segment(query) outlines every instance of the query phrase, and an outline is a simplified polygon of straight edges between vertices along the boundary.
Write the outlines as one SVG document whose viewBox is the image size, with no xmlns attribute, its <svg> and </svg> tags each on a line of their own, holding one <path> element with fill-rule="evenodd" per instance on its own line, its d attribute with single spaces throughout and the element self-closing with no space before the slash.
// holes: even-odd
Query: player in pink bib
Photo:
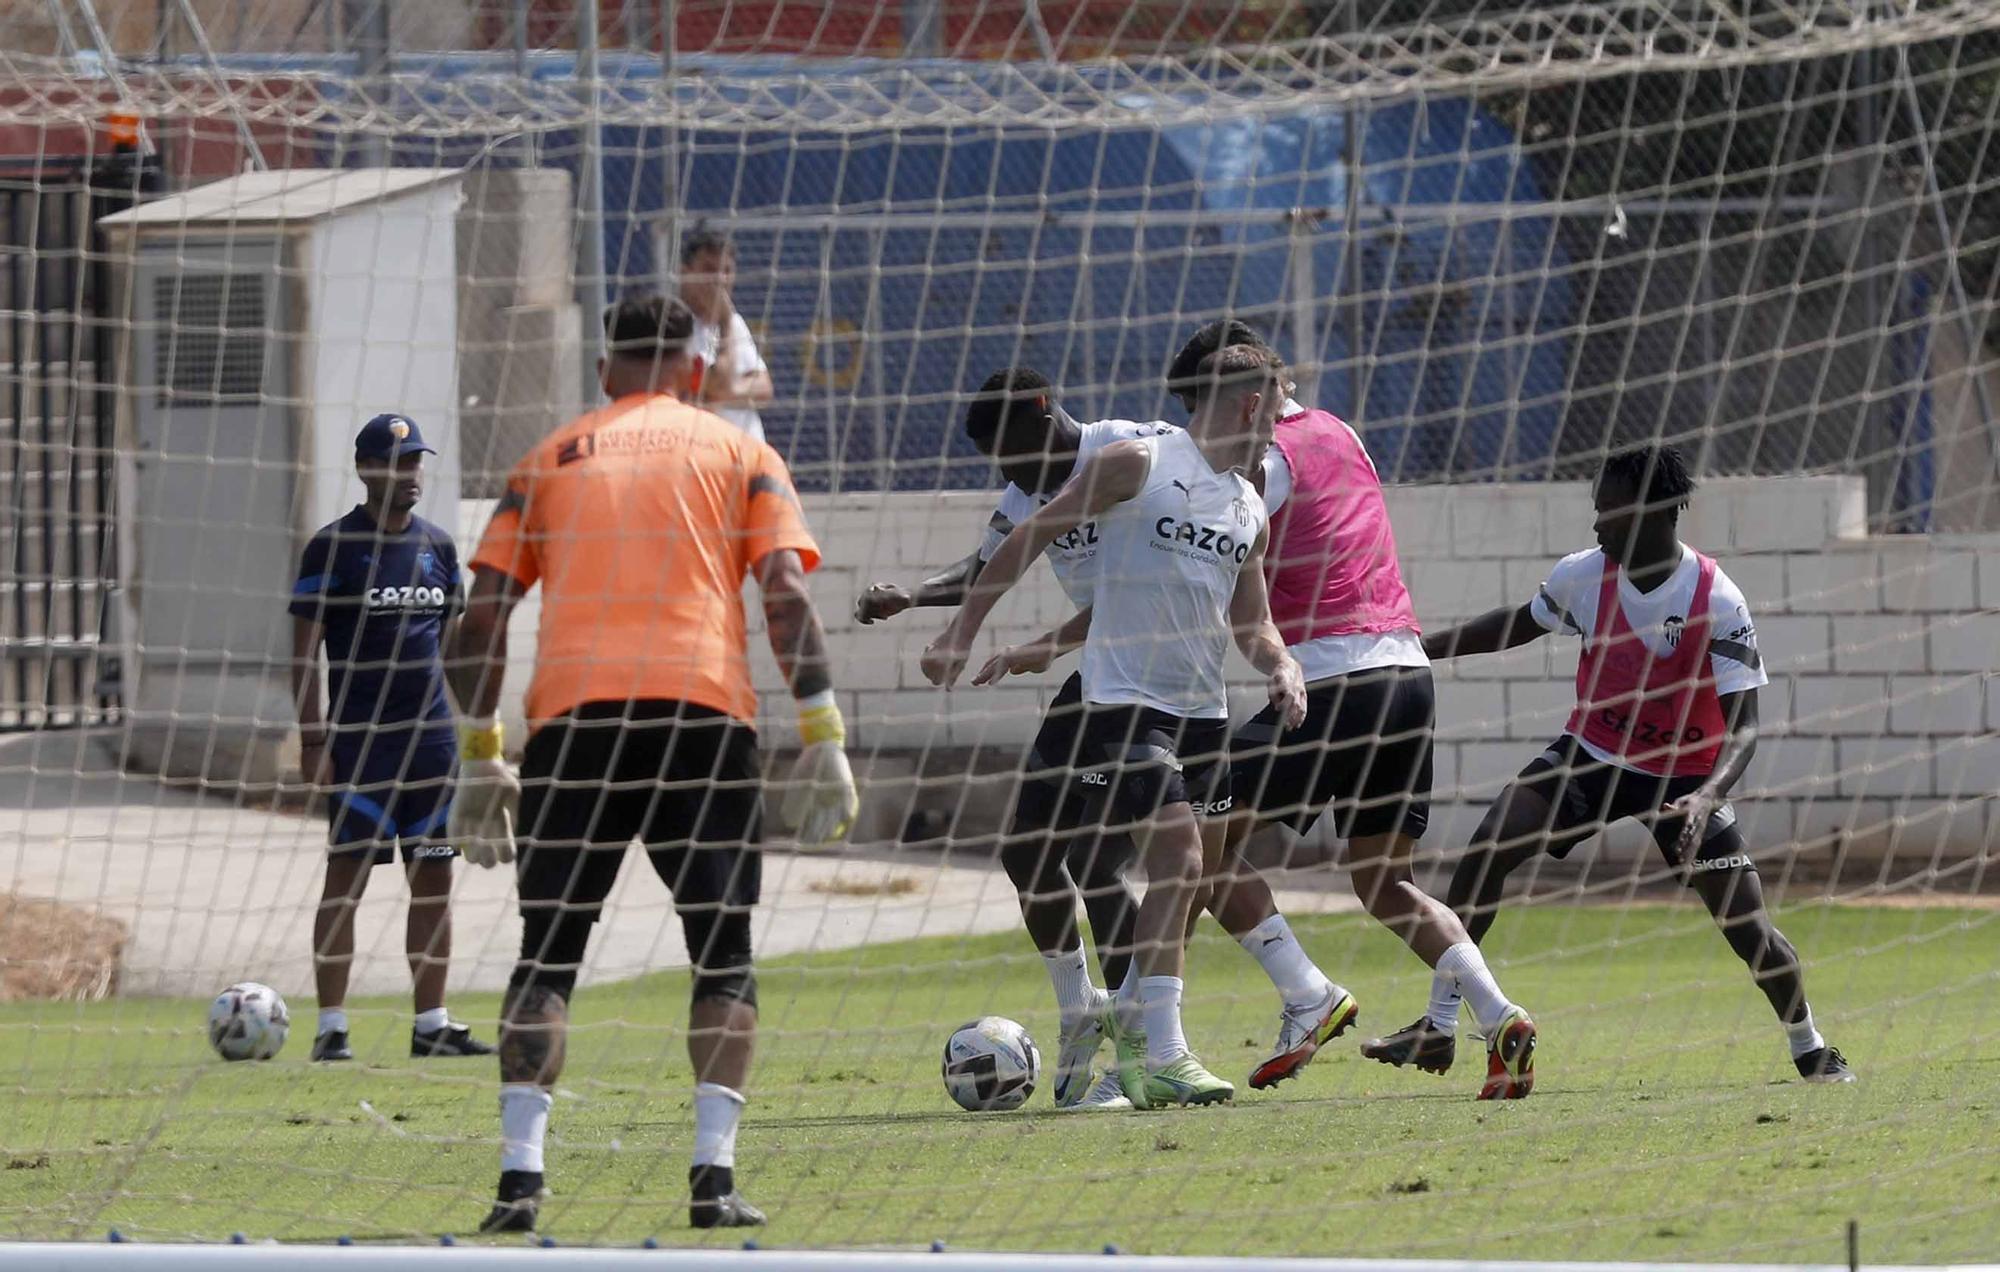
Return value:
<svg viewBox="0 0 2000 1272">
<path fill-rule="evenodd" d="M 1324 816 L 1345 845 L 1348 880 L 1368 911 L 1465 996 L 1490 1047 L 1480 1099 L 1519 1098 L 1532 1091 L 1535 1026 L 1528 1014 L 1506 998 L 1456 914 L 1416 885 L 1410 861 L 1427 827 L 1433 777 L 1434 689 L 1415 611 L 1403 579 L 1382 485 L 1360 436 L 1335 415 L 1287 401 L 1263 463 L 1262 496 L 1272 519 L 1266 573 L 1274 620 L 1307 683 L 1307 717 L 1300 728 L 1289 729 L 1268 709 L 1238 724 L 1231 736 L 1232 782 L 1238 807 L 1207 904 L 1225 929 L 1262 959 L 1269 943 L 1295 939 L 1253 862 L 1315 865 L 1318 854 L 1301 840 Z M 1287 999 L 1277 1046 L 1250 1076 L 1253 1088 L 1292 1077 L 1359 1014 L 1353 996 L 1330 986 L 1326 997 Z M 1261 335 L 1243 323 L 1211 322 L 1196 332 L 1169 369 L 1169 390 L 1182 393 L 1200 358 L 1222 343 L 1263 345 Z M 1439 1073 L 1450 1067 L 1457 1012 L 1455 998 L 1450 1019 L 1424 1036 L 1419 1062 Z"/>
<path fill-rule="evenodd" d="M 1815 1027 L 1796 950 L 1773 923 L 1727 795 L 1745 772 L 1757 743 L 1757 690 L 1767 682 L 1746 601 L 1716 562 L 1679 542 L 1676 524 L 1695 487 L 1684 458 L 1671 446 L 1639 446 L 1607 457 L 1594 489 L 1598 548 L 1564 557 L 1528 605 L 1499 609 L 1424 641 L 1434 659 L 1517 648 L 1549 632 L 1568 632 L 1585 640 L 1576 675 L 1576 704 L 1564 732 L 1505 789 L 1487 813 L 1453 875 L 1447 898 L 1476 941 L 1492 926 L 1508 873 L 1542 853 L 1562 857 L 1612 823 L 1628 817 L 1645 824 L 1671 869 L 1698 894 L 1780 1018 L 1798 1073 L 1809 1082 L 1852 1082 L 1855 1073 Z M 1433 1001 L 1451 1001 L 1451 986 L 1434 982 Z"/>
</svg>

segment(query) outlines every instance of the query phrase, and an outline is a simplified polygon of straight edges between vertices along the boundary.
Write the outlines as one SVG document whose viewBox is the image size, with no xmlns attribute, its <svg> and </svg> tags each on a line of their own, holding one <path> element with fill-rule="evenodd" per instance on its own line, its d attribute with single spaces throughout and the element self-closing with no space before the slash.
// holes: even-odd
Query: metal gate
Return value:
<svg viewBox="0 0 2000 1272">
<path fill-rule="evenodd" d="M 117 718 L 118 666 L 106 636 L 118 580 L 113 517 L 116 382 L 109 270 L 93 229 L 98 218 L 134 202 L 135 177 L 130 166 L 53 168 L 46 162 L 13 163 L 0 158 L 0 732 L 104 723 Z"/>
</svg>

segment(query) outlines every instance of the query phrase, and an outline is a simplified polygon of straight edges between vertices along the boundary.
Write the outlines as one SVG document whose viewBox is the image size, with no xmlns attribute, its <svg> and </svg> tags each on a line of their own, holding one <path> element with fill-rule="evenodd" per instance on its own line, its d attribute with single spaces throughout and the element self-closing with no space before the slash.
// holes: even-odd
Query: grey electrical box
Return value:
<svg viewBox="0 0 2000 1272">
<path fill-rule="evenodd" d="M 385 410 L 411 416 L 441 453 L 429 461 L 422 515 L 456 532 L 459 502 L 455 232 L 459 174 L 440 170 L 292 170 L 247 174 L 105 217 L 123 274 L 131 325 L 122 364 L 120 529 L 128 611 L 123 615 L 130 763 L 154 772 L 229 784 L 275 781 L 279 747 L 294 724 L 287 603 L 299 554 L 310 534 L 360 500 L 351 444 L 360 423 Z"/>
</svg>

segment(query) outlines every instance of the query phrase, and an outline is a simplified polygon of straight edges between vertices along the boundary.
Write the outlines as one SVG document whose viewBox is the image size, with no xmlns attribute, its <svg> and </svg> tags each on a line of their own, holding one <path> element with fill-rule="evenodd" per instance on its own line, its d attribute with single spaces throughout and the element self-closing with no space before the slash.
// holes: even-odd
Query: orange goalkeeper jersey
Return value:
<svg viewBox="0 0 2000 1272">
<path fill-rule="evenodd" d="M 543 440 L 517 466 L 470 565 L 500 570 L 526 587 L 541 585 L 542 603 L 535 670 L 526 701 L 531 728 L 587 702 L 662 699 L 687 701 L 751 722 L 757 709 L 748 663 L 742 584 L 752 565 L 774 550 L 795 549 L 809 571 L 820 561 L 786 466 L 774 450 L 707 411 L 658 394 L 631 395 L 581 416 Z"/>
</svg>

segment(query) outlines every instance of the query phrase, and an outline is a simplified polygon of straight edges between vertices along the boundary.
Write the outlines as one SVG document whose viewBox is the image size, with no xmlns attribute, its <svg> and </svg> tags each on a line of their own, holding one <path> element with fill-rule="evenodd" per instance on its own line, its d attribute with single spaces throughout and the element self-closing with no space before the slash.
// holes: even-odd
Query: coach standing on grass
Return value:
<svg viewBox="0 0 2000 1272">
<path fill-rule="evenodd" d="M 313 931 L 318 1022 L 310 1059 L 334 1063 L 353 1059 L 345 1001 L 354 951 L 354 913 L 374 867 L 402 857 L 411 890 L 405 945 L 416 991 L 411 1053 L 416 1058 L 489 1055 L 493 1050 L 449 1019 L 444 993 L 451 943 L 449 904 L 454 848 L 445 836 L 454 761 L 451 709 L 446 694 L 442 652 L 463 600 L 457 548 L 446 530 L 414 515 L 422 494 L 423 457 L 435 453 L 408 417 L 383 413 L 366 422 L 355 439 L 355 462 L 366 500 L 315 534 L 303 551 L 289 606 L 293 621 L 292 685 L 300 727 L 302 771 L 310 784 L 328 792 L 331 818 L 327 867 Z M 320 693 L 320 654 L 325 646 L 333 726 L 330 731 Z"/>
<path fill-rule="evenodd" d="M 606 316 L 608 354 L 599 370 L 610 405 L 588 412 L 542 441 L 515 469 L 474 560 L 472 593 L 453 656 L 453 686 L 461 707 L 461 778 L 451 825 L 471 860 L 489 865 L 514 858 L 511 803 L 518 793 L 522 843 L 516 871 L 524 937 L 501 1017 L 502 1168 L 497 1199 L 482 1231 L 533 1231 L 544 1182 L 543 1148 L 554 1084 L 564 1068 L 568 1005 L 594 924 L 631 840 L 640 839 L 680 914 L 693 972 L 688 1044 L 696 1085 L 690 1223 L 697 1228 L 761 1225 L 765 1217 L 735 1190 L 734 1147 L 757 1024 L 749 909 L 759 900 L 761 779 L 742 592 L 746 573 L 759 582 L 772 650 L 796 698 L 803 748 L 784 807 L 804 843 L 837 841 L 859 807 L 827 667 L 824 635 L 804 580 L 819 558 L 784 463 L 772 449 L 691 403 L 703 368 L 689 350 L 695 319 L 682 303 L 649 298 L 623 301 Z M 539 645 L 526 705 L 531 731 L 518 781 L 504 759 L 496 715 L 505 667 L 507 622 L 514 605 L 537 583 L 543 588 Z"/>
</svg>

